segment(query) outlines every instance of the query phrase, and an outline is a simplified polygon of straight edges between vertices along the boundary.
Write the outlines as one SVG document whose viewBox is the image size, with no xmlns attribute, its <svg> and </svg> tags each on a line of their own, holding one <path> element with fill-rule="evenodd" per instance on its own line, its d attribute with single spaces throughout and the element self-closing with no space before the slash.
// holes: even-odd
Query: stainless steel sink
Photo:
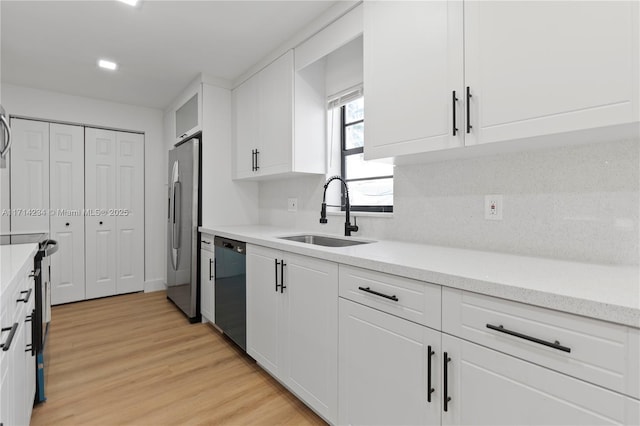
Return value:
<svg viewBox="0 0 640 426">
<path fill-rule="evenodd" d="M 302 235 L 298 235 L 282 237 L 278 237 L 280 239 L 304 243 L 308 244 L 325 246 L 330 247 L 342 247 L 372 243 L 373 241 L 352 240 L 345 238 L 337 238 L 325 236 L 308 234 L 304 234 Z"/>
</svg>

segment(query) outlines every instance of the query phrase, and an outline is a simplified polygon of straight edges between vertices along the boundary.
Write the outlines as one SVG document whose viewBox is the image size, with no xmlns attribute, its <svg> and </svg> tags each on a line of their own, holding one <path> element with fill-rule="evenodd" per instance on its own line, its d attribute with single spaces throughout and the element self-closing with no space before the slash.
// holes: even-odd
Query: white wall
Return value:
<svg viewBox="0 0 640 426">
<path fill-rule="evenodd" d="M 396 240 L 608 264 L 639 264 L 640 140 L 604 143 L 497 155 L 478 158 L 396 167 L 394 183 L 394 213 L 392 218 L 358 217 L 359 232 L 353 235 L 367 238 Z M 260 223 L 265 224 L 339 234 L 343 232 L 344 217 L 330 216 L 328 225 L 318 224 L 324 176 L 260 183 Z M 504 194 L 504 219 L 500 221 L 486 221 L 483 214 L 484 195 Z M 287 212 L 287 197 L 297 197 L 299 212 Z"/>
<path fill-rule="evenodd" d="M 162 111 L 154 109 L 123 104 L 7 84 L 3 83 L 1 89 L 2 97 L 1 102 L 9 114 L 38 119 L 75 123 L 92 126 L 144 132 L 145 136 L 145 288 L 157 288 L 165 283 L 165 225 L 164 216 L 166 200 L 164 186 L 166 175 L 167 152 L 163 143 L 163 134 Z"/>
</svg>

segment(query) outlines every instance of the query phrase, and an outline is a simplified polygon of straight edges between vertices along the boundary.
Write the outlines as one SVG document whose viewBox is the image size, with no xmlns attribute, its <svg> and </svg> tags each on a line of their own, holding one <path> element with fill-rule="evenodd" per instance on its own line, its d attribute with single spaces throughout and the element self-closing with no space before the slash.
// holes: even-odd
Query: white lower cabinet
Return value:
<svg viewBox="0 0 640 426">
<path fill-rule="evenodd" d="M 442 348 L 450 360 L 446 368 L 448 407 L 442 414 L 442 425 L 472 424 L 477 425 L 511 425 L 520 424 L 543 425 L 562 425 L 638 424 L 639 401 L 502 353 L 448 335 L 442 334 Z"/>
<path fill-rule="evenodd" d="M 339 302 L 339 424 L 378 425 L 401 425 L 440 424 L 442 390 L 440 383 L 440 367 L 442 358 L 440 350 L 440 332 L 357 303 L 341 298 Z"/>
<path fill-rule="evenodd" d="M 0 304 L 0 319 L 2 323 L 0 359 L 0 423 L 7 425 L 29 425 L 35 396 L 35 357 L 32 353 L 32 335 L 31 330 L 35 295 L 34 280 L 31 274 L 33 267 L 33 258 L 30 258 L 19 273 L 20 281 L 10 287 L 2 289 Z"/>
<path fill-rule="evenodd" d="M 201 289 L 201 315 L 204 317 L 202 321 L 207 321 L 213 323 L 215 322 L 215 297 L 214 284 L 215 280 L 214 273 L 214 253 L 203 249 L 199 252 L 201 253 L 200 279 Z"/>
<path fill-rule="evenodd" d="M 248 244 L 247 249 L 247 351 L 261 366 L 284 384 L 310 407 L 331 423 L 335 423 L 337 418 L 338 346 L 338 265 L 334 263 Z"/>
</svg>

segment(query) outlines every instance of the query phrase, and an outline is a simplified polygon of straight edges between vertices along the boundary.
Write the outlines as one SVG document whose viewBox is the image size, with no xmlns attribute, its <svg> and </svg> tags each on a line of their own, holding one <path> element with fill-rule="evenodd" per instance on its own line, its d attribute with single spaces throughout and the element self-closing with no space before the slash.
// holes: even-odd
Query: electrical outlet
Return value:
<svg viewBox="0 0 640 426">
<path fill-rule="evenodd" d="M 491 194 L 485 196 L 484 209 L 484 215 L 485 219 L 490 220 L 503 220 L 503 196 L 500 194 Z"/>
<path fill-rule="evenodd" d="M 291 212 L 297 212 L 298 205 L 298 201 L 297 198 L 288 198 L 288 211 Z"/>
</svg>

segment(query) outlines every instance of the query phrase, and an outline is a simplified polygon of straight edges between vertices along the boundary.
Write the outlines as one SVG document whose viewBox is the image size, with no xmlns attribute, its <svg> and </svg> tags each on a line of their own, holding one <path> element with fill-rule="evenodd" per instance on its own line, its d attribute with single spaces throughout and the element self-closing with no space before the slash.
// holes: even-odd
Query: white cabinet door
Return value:
<svg viewBox="0 0 640 426">
<path fill-rule="evenodd" d="M 351 425 L 428 425 L 440 424 L 442 389 L 440 382 L 440 367 L 442 359 L 440 349 L 440 333 L 423 326 L 341 298 L 339 302 L 339 413 L 338 424 Z M 430 395 L 428 389 L 433 389 Z M 466 424 L 476 424 L 472 421 Z"/>
<path fill-rule="evenodd" d="M 11 126 L 14 140 L 11 149 L 11 207 L 14 213 L 11 218 L 11 232 L 18 233 L 49 232 L 49 123 L 45 122 L 19 119 L 11 119 Z"/>
<path fill-rule="evenodd" d="M 214 253 L 207 250 L 201 250 L 200 283 L 201 281 L 201 313 L 204 318 L 211 323 L 215 323 L 215 296 L 214 285 L 215 281 L 214 272 Z"/>
<path fill-rule="evenodd" d="M 448 335 L 442 334 L 442 349 L 450 359 L 447 368 L 448 408 L 442 415 L 442 425 L 472 424 L 477 425 L 505 425 L 524 424 L 547 425 L 579 425 L 632 424 L 633 420 L 637 421 L 637 402 L 622 395 L 527 362 Z"/>
<path fill-rule="evenodd" d="M 464 142 L 463 124 L 463 13 L 461 1 L 373 1 L 364 3 L 364 79 L 366 110 L 365 119 L 365 158 L 369 159 L 411 154 L 462 146 Z M 454 113 L 457 130 L 454 135 Z M 454 91 L 458 101 L 453 103 Z"/>
<path fill-rule="evenodd" d="M 286 253 L 285 258 L 284 294 L 287 309 L 286 324 L 286 365 L 283 379 L 287 386 L 310 406 L 331 423 L 335 423 L 337 419 L 338 399 L 337 395 L 338 375 L 338 267 L 336 263 Z"/>
<path fill-rule="evenodd" d="M 276 377 L 281 376 L 284 354 L 284 333 L 285 309 L 284 304 L 286 300 L 276 286 L 281 277 L 280 266 L 275 264 L 282 259 L 282 252 L 253 245 L 247 245 L 246 273 L 247 279 L 247 353 L 252 357 L 264 368 Z"/>
<path fill-rule="evenodd" d="M 258 159 L 259 174 L 265 175 L 284 173 L 292 169 L 293 134 L 293 49 L 289 51 L 262 70 L 258 75 L 259 86 L 258 95 L 259 114 L 258 119 L 258 125 L 260 140 Z"/>
<path fill-rule="evenodd" d="M 638 3 L 630 1 L 530 2 L 486 1 L 464 3 L 465 36 L 465 83 L 471 90 L 470 115 L 471 132 L 467 134 L 465 143 L 469 145 L 551 134 L 638 121 L 638 53 L 639 47 L 638 28 Z"/>
<path fill-rule="evenodd" d="M 85 254 L 84 221 L 83 209 L 84 205 L 84 128 L 80 126 L 65 125 L 52 123 L 50 127 L 50 207 L 53 213 L 50 217 L 50 236 L 59 243 L 59 250 L 51 259 L 51 297 L 53 305 L 81 300 L 85 299 L 85 269 L 84 258 Z"/>
<path fill-rule="evenodd" d="M 115 253 L 117 276 L 116 293 L 119 294 L 142 291 L 144 287 L 144 136 L 141 134 L 117 132 L 115 136 L 116 150 L 115 195 L 116 202 L 111 208 L 115 210 L 116 249 Z"/>
<path fill-rule="evenodd" d="M 116 268 L 116 217 L 107 215 L 108 209 L 114 209 L 116 193 L 116 132 L 101 129 L 85 128 L 85 198 L 86 208 L 92 211 L 94 215 L 89 215 L 85 218 L 86 238 L 86 299 L 95 298 L 116 294 L 117 273 Z"/>
<path fill-rule="evenodd" d="M 254 169 L 255 159 L 253 152 L 259 148 L 258 115 L 258 77 L 254 76 L 236 88 L 232 92 L 232 98 L 233 124 L 232 128 L 235 145 L 233 150 L 234 154 L 234 178 L 239 179 L 249 177 L 257 174 Z"/>
</svg>

